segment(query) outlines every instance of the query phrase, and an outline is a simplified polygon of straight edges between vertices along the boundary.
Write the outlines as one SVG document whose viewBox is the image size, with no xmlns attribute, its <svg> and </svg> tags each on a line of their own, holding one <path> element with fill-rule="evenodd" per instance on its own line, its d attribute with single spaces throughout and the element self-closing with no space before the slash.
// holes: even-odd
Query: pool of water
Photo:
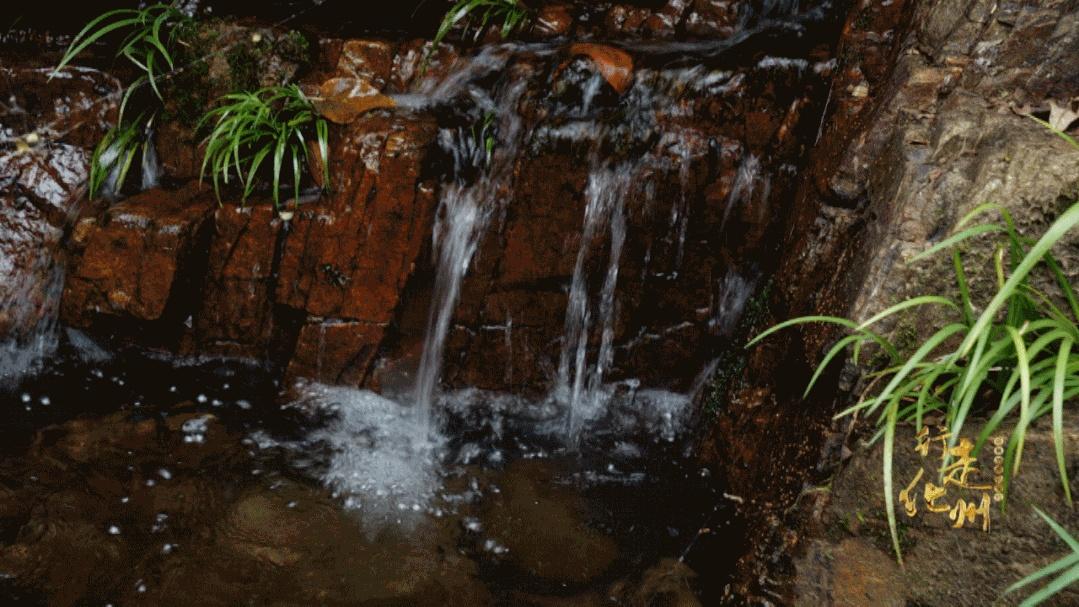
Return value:
<svg viewBox="0 0 1079 607">
<path fill-rule="evenodd" d="M 585 423 L 578 442 L 566 444 L 563 413 L 554 404 L 474 391 L 444 395 L 436 402 L 441 421 L 428 433 L 406 402 L 362 391 L 309 384 L 279 386 L 266 371 L 237 362 L 175 361 L 134 353 L 112 356 L 84 351 L 0 397 L 0 596 L 5 604 L 92 605 L 691 605 L 718 595 L 731 565 L 724 555 L 736 555 L 737 527 L 711 474 L 691 459 L 686 434 L 691 409 L 687 397 L 625 385 L 611 386 L 608 407 Z"/>
</svg>

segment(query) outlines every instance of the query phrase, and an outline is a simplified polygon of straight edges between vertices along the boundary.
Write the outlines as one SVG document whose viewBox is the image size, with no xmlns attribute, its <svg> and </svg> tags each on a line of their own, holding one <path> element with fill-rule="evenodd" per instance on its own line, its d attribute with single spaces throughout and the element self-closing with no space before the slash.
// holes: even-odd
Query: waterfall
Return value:
<svg viewBox="0 0 1079 607">
<path fill-rule="evenodd" d="M 434 245 L 437 252 L 437 273 L 434 285 L 426 335 L 415 387 L 416 410 L 422 426 L 429 430 L 432 422 L 432 406 L 441 372 L 444 346 L 459 295 L 461 284 L 494 208 L 481 189 L 454 184 L 447 188 L 440 203 L 439 216 L 434 232 Z"/>
<path fill-rule="evenodd" d="M 571 443 L 576 442 L 584 421 L 601 412 L 606 399 L 603 380 L 613 361 L 614 322 L 616 313 L 615 294 L 626 228 L 625 201 L 637 168 L 634 164 L 604 165 L 594 162 L 589 177 L 586 193 L 586 207 L 580 247 L 575 264 L 567 307 L 563 342 L 554 394 L 556 400 L 566 407 L 566 436 Z M 606 231 L 611 232 L 607 267 L 597 306 L 600 346 L 593 365 L 587 366 L 589 344 L 593 319 L 587 283 L 587 264 L 591 244 Z"/>
<path fill-rule="evenodd" d="M 0 261 L 5 277 L 4 292 L 0 299 L 0 308 L 7 334 L 0 344 L 0 389 L 13 388 L 25 377 L 39 370 L 43 362 L 55 351 L 58 340 L 58 316 L 60 299 L 64 283 L 64 266 L 54 255 L 53 251 L 42 243 L 34 243 L 40 248 L 27 266 L 17 269 L 12 266 L 12 259 L 5 255 L 0 256 Z"/>
<path fill-rule="evenodd" d="M 480 89 L 468 89 L 469 94 L 486 116 L 471 127 L 443 130 L 440 136 L 440 144 L 453 158 L 456 181 L 443 188 L 432 237 L 432 243 L 436 258 L 436 272 L 423 349 L 413 394 L 416 414 L 421 426 L 430 433 L 435 415 L 433 407 L 443 366 L 444 348 L 459 297 L 462 282 L 490 221 L 501 209 L 511 190 L 514 165 L 525 137 L 523 121 L 517 112 L 518 101 L 527 89 L 527 77 L 512 79 L 493 99 Z M 480 63 L 488 68 L 499 65 L 504 66 L 504 62 L 486 60 Z M 479 174 L 469 183 L 464 177 L 475 170 Z M 472 74 L 475 66 L 471 64 L 462 71 Z"/>
<path fill-rule="evenodd" d="M 143 149 L 141 167 L 141 190 L 147 190 L 156 187 L 160 184 L 160 179 L 162 171 L 154 142 L 155 142 L 152 122 L 146 127 L 145 142 Z"/>
</svg>

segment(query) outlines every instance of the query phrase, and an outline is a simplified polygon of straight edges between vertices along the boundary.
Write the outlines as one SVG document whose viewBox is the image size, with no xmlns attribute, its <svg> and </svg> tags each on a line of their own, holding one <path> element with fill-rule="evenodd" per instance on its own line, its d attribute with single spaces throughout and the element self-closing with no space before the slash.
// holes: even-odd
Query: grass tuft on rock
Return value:
<svg viewBox="0 0 1079 607">
<path fill-rule="evenodd" d="M 212 129 L 205 140 L 206 150 L 200 173 L 201 180 L 209 173 L 219 200 L 221 184 L 229 184 L 231 180 L 243 186 L 242 199 L 246 200 L 254 191 L 263 168 L 269 166 L 272 177 L 272 193 L 275 204 L 280 207 L 281 176 L 286 164 L 291 166 L 295 199 L 299 198 L 303 169 L 309 154 L 308 142 L 313 141 L 317 147 L 323 169 L 323 183 L 329 185 L 328 126 L 326 120 L 319 116 L 311 103 L 296 84 L 263 88 L 253 92 L 243 92 L 224 95 L 218 106 L 204 114 L 200 126 Z"/>
</svg>

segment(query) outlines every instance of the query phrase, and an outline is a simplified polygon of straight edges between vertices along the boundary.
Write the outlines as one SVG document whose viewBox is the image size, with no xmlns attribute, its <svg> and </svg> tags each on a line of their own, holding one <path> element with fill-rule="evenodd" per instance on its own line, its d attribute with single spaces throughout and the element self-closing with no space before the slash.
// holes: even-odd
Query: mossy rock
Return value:
<svg viewBox="0 0 1079 607">
<path fill-rule="evenodd" d="M 302 33 L 294 30 L 244 26 L 219 20 L 193 23 L 177 32 L 178 48 L 176 55 L 177 64 L 184 67 L 165 90 L 166 106 L 165 120 L 175 122 L 184 128 L 193 130 L 203 114 L 221 96 L 231 93 L 290 83 L 306 70 L 312 61 L 312 45 Z"/>
</svg>

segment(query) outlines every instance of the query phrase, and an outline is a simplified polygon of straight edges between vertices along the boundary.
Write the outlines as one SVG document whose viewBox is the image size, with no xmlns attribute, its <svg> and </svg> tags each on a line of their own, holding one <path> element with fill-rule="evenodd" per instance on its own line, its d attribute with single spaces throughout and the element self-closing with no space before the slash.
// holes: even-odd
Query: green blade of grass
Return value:
<svg viewBox="0 0 1079 607">
<path fill-rule="evenodd" d="M 132 9 L 118 9 L 105 13 L 88 23 L 74 38 L 71 45 L 65 53 L 56 67 L 50 74 L 50 78 L 54 77 L 78 55 L 88 47 L 112 32 L 138 23 L 138 18 L 124 18 L 104 26 L 99 29 L 95 30 L 96 26 L 109 19 L 139 12 Z"/>
<path fill-rule="evenodd" d="M 925 295 L 909 299 L 894 305 L 875 315 L 858 325 L 855 330 L 863 330 L 876 323 L 897 313 L 910 308 L 928 305 L 940 305 L 952 308 L 958 311 L 959 309 L 953 301 L 944 297 L 931 295 Z"/>
<path fill-rule="evenodd" d="M 902 568 L 904 564 L 898 535 L 893 492 L 893 463 L 895 432 L 895 428 L 897 421 L 897 403 L 893 402 L 888 408 L 888 419 L 885 427 L 883 476 L 887 518 L 893 547 L 898 563 Z"/>
<path fill-rule="evenodd" d="M 1001 233 L 1006 230 L 997 224 L 983 224 L 961 231 L 929 248 L 910 259 L 908 263 L 915 263 L 921 261 L 938 253 L 943 250 L 951 248 L 964 241 L 974 237 L 989 233 Z"/>
<path fill-rule="evenodd" d="M 1063 423 L 1064 388 L 1067 364 L 1073 342 L 1070 338 L 1065 337 L 1062 341 L 1058 354 L 1053 386 L 1053 439 L 1055 448 L 1057 463 L 1067 504 L 1072 505 L 1072 498 L 1065 459 Z"/>
<path fill-rule="evenodd" d="M 1018 472 L 1021 462 L 1027 427 L 1030 422 L 1030 402 L 1031 398 L 1029 361 L 1025 344 L 1018 331 L 1013 327 L 1006 327 L 1015 346 L 1016 353 L 1021 387 L 1020 414 L 1020 420 L 1017 429 L 1017 442 L 1016 453 L 1012 469 L 1014 473 Z"/>
</svg>

